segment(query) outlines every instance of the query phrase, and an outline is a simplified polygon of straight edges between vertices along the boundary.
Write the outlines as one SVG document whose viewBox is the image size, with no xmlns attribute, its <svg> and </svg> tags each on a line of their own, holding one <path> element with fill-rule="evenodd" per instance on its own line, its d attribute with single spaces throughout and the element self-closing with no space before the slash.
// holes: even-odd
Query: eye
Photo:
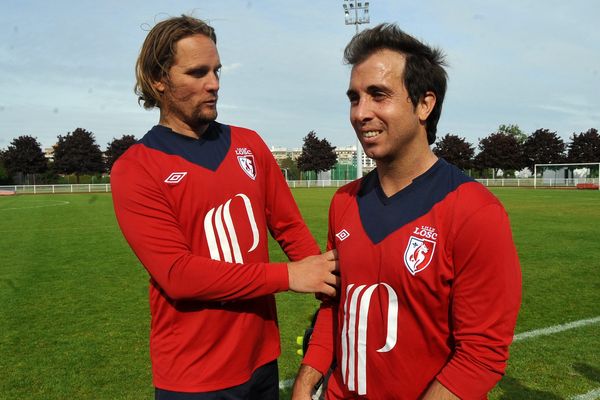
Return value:
<svg viewBox="0 0 600 400">
<path fill-rule="evenodd" d="M 391 92 L 386 88 L 382 86 L 378 85 L 373 85 L 368 88 L 367 92 L 369 96 L 374 100 L 372 101 L 378 102 L 382 101 L 386 99 L 390 96 Z"/>
<path fill-rule="evenodd" d="M 354 93 L 349 93 L 347 96 L 349 100 L 351 105 L 354 106 L 358 104 L 359 100 L 359 96 Z"/>
<path fill-rule="evenodd" d="M 193 69 L 188 72 L 188 75 L 192 76 L 196 78 L 201 78 L 207 75 L 208 71 L 209 71 L 208 68 L 204 67 L 199 68 Z"/>
<path fill-rule="evenodd" d="M 386 93 L 382 91 L 373 91 L 371 95 L 375 101 L 381 101 L 386 98 Z"/>
</svg>

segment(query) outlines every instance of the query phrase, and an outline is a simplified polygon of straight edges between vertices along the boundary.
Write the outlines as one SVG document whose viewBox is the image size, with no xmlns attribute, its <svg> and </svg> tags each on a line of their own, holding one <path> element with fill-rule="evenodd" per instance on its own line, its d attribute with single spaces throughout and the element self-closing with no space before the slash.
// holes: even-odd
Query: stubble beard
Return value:
<svg viewBox="0 0 600 400">
<path fill-rule="evenodd" d="M 204 110 L 200 108 L 196 110 L 190 115 L 180 115 L 180 118 L 189 126 L 196 131 L 201 130 L 212 122 L 216 120 L 218 113 L 215 105 L 215 108 L 208 110 Z"/>
<path fill-rule="evenodd" d="M 216 107 L 212 110 L 207 112 L 202 110 L 195 115 L 195 120 L 197 125 L 203 125 L 208 124 L 216 120 L 218 113 Z"/>
<path fill-rule="evenodd" d="M 195 107 L 190 105 L 187 98 L 177 98 L 170 94 L 164 97 L 163 108 L 166 114 L 171 116 L 175 119 L 185 124 L 194 130 L 201 130 L 216 119 L 218 114 L 216 101 L 213 107 L 208 107 L 202 103 Z"/>
</svg>

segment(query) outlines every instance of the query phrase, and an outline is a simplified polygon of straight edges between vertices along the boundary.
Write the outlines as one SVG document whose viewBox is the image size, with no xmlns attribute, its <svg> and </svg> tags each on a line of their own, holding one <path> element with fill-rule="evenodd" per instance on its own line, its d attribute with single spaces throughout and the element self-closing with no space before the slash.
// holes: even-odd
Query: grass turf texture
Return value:
<svg viewBox="0 0 600 400">
<path fill-rule="evenodd" d="M 147 302 L 147 276 L 121 236 L 113 214 L 110 194 L 79 194 L 0 197 L 0 322 L 0 398 L 55 399 L 148 399 L 153 397 L 148 350 L 149 312 Z M 591 191 L 507 189 L 493 190 L 508 209 L 522 266 L 524 284 L 523 303 L 517 327 L 517 333 L 600 315 L 600 250 L 598 235 L 600 220 L 600 193 Z M 555 334 L 528 339 L 513 343 L 507 375 L 491 393 L 490 399 L 559 399 L 585 393 L 600 387 L 600 323 Z M 295 340 L 304 330 L 318 304 L 311 295 L 277 294 L 283 348 L 280 363 L 281 380 L 293 378 L 300 361 Z M 309 226 L 321 245 L 325 244 L 328 205 L 334 189 L 296 189 L 294 193 Z M 285 260 L 283 255 L 272 242 L 272 260 Z M 281 398 L 287 398 L 289 391 L 283 390 Z"/>
</svg>

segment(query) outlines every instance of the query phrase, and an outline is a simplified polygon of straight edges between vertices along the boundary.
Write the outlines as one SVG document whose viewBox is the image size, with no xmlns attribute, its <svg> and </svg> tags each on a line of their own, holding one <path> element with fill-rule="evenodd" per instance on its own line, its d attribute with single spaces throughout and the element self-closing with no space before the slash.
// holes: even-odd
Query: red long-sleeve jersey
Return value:
<svg viewBox="0 0 600 400">
<path fill-rule="evenodd" d="M 321 252 L 303 221 L 281 172 L 267 147 L 254 131 L 213 122 L 200 140 L 181 135 L 163 126 L 156 126 L 119 158 L 111 172 L 111 183 L 116 216 L 124 236 L 150 276 L 150 310 L 152 315 L 150 342 L 154 386 L 167 390 L 189 392 L 212 391 L 238 385 L 248 380 L 255 369 L 277 358 L 280 352 L 274 293 L 288 289 L 287 265 L 283 263 L 269 263 L 267 230 L 278 241 L 290 259 L 297 260 Z"/>
<path fill-rule="evenodd" d="M 419 399 L 435 378 L 461 399 L 483 399 L 503 374 L 514 331 L 521 295 L 521 274 L 507 215 L 499 201 L 486 189 L 443 160 L 439 160 L 432 168 L 400 192 L 390 197 L 383 193 L 375 171 L 360 181 L 356 181 L 340 189 L 331 202 L 329 222 L 329 247 L 338 251 L 342 281 L 339 304 L 332 307 L 322 306 L 304 363 L 322 372 L 328 371 L 334 352 L 337 365 L 329 382 L 326 398 Z"/>
</svg>

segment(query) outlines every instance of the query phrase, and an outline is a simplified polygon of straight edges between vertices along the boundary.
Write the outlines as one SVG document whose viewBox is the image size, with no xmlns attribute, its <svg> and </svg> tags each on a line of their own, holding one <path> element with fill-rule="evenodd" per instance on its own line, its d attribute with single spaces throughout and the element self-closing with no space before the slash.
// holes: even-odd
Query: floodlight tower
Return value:
<svg viewBox="0 0 600 400">
<path fill-rule="evenodd" d="M 370 22 L 369 11 L 369 2 L 364 2 L 356 0 L 343 0 L 343 6 L 345 18 L 345 25 L 355 25 L 355 33 L 358 34 L 359 30 L 359 25 L 363 24 L 367 24 Z M 362 162 L 363 154 L 362 147 L 359 140 L 357 140 L 357 178 L 362 178 Z"/>
<path fill-rule="evenodd" d="M 359 24 L 366 24 L 370 22 L 369 11 L 369 2 L 364 2 L 356 0 L 343 0 L 343 5 L 345 17 L 345 25 L 355 25 L 356 33 L 359 33 Z"/>
</svg>

